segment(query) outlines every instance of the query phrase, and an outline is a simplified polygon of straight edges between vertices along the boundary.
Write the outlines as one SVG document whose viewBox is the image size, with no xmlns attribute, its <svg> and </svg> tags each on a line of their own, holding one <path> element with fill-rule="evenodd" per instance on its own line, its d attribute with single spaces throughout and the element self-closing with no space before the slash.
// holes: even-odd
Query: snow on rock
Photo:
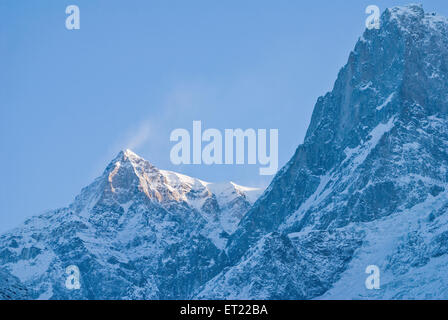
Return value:
<svg viewBox="0 0 448 320">
<path fill-rule="evenodd" d="M 0 267 L 8 271 L 7 281 L 17 283 L 17 288 L 31 288 L 26 297 L 34 299 L 165 299 L 186 298 L 197 288 L 218 273 L 228 263 L 224 250 L 229 232 L 235 228 L 241 218 L 254 201 L 254 195 L 259 194 L 261 190 L 243 187 L 230 183 L 217 185 L 173 172 L 158 169 L 145 160 L 129 150 L 124 150 L 108 165 L 103 174 L 90 185 L 84 188 L 69 207 L 51 211 L 28 220 L 20 227 L 0 236 Z M 81 290 L 68 290 L 65 286 L 65 268 L 71 265 L 77 266 L 81 274 Z M 0 272 L 0 299 L 14 298 L 24 293 L 18 289 L 16 295 L 9 291 L 2 291 L 2 275 Z"/>
<path fill-rule="evenodd" d="M 107 167 L 102 176 L 82 190 L 70 206 L 32 218 L 16 229 L 0 236 L 0 299 L 27 297 L 35 299 L 333 299 L 410 299 L 421 298 L 448 299 L 448 278 L 444 276 L 448 263 L 448 24 L 445 18 L 425 12 L 420 5 L 390 8 L 381 15 L 381 29 L 366 30 L 338 75 L 333 90 L 317 100 L 305 139 L 288 163 L 279 171 L 266 191 L 256 200 L 261 191 L 230 183 L 214 184 L 180 174 L 158 169 L 129 150 L 122 151 Z M 65 288 L 65 267 L 77 265 L 81 272 L 81 290 L 70 291 Z M 366 270 L 367 265 L 377 265 L 381 272 L 381 289 L 366 290 Z"/>
<path fill-rule="evenodd" d="M 366 30 L 339 74 L 332 91 L 318 99 L 305 140 L 285 167 L 280 170 L 266 191 L 242 219 L 235 232 L 231 235 L 226 249 L 231 265 L 197 290 L 197 298 L 292 299 L 407 299 L 423 298 L 448 299 L 448 278 L 444 277 L 448 259 L 448 20 L 437 15 L 425 13 L 420 5 L 387 9 L 382 15 L 380 29 Z M 381 270 L 381 289 L 366 290 L 366 267 L 376 264 Z"/>
</svg>

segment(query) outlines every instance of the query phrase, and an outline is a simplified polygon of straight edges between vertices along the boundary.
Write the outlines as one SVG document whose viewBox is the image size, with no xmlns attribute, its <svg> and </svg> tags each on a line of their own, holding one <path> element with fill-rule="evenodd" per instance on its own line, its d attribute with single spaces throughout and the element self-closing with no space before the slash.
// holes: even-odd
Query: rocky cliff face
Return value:
<svg viewBox="0 0 448 320">
<path fill-rule="evenodd" d="M 412 5 L 385 10 L 382 16 L 380 29 L 366 30 L 338 76 L 333 91 L 318 99 L 305 140 L 288 164 L 279 172 L 265 193 L 245 216 L 228 244 L 227 251 L 233 266 L 223 272 L 207 284 L 197 295 L 201 298 L 219 297 L 254 298 L 315 298 L 324 294 L 328 298 L 375 297 L 447 297 L 446 290 L 433 290 L 429 288 L 410 290 L 416 284 L 417 278 L 406 283 L 413 273 L 425 274 L 421 281 L 439 282 L 438 272 L 424 273 L 425 268 L 432 270 L 434 264 L 442 264 L 448 260 L 443 249 L 431 254 L 435 247 L 444 248 L 448 153 L 448 20 L 442 17 L 424 12 L 421 6 Z M 383 290 L 369 291 L 365 289 L 365 268 L 372 264 L 378 265 L 383 272 Z M 245 268 L 248 264 L 258 266 L 259 262 L 269 266 L 251 273 Z M 285 278 L 281 270 L 296 271 L 298 279 Z M 296 256 L 266 256 L 273 252 L 294 252 Z M 271 283 L 262 284 L 265 278 L 277 279 Z"/>
<path fill-rule="evenodd" d="M 5 281 L 14 283 L 20 297 L 61 299 L 232 299 L 253 299 L 448 298 L 448 171 L 448 20 L 442 17 L 424 12 L 420 5 L 387 9 L 382 15 L 380 29 L 366 30 L 339 74 L 332 91 L 318 99 L 305 140 L 285 167 L 281 169 L 263 195 L 253 204 L 258 191 L 231 184 L 211 184 L 176 173 L 160 170 L 129 151 L 123 152 L 107 167 L 103 175 L 82 191 L 70 207 L 56 210 L 29 220 L 22 227 L 0 236 L 0 298 L 14 298 L 13 294 L 5 291 Z M 66 290 L 64 269 L 69 265 L 77 265 L 81 273 L 81 290 Z M 366 268 L 369 264 L 378 266 L 381 272 L 380 290 L 366 290 Z"/>
<path fill-rule="evenodd" d="M 219 272 L 228 262 L 223 250 L 230 232 L 259 194 L 261 190 L 242 187 L 232 183 L 213 184 L 172 172 L 157 169 L 148 162 L 128 150 L 120 153 L 108 166 L 101 177 L 85 188 L 69 207 L 53 211 L 26 221 L 24 225 L 0 237 L 0 265 L 5 268 L 25 286 L 32 289 L 31 298 L 52 299 L 171 299 L 188 297 L 197 288 Z M 66 266 L 77 265 L 81 275 L 81 289 L 69 291 L 64 284 L 68 276 L 65 272 Z"/>
<path fill-rule="evenodd" d="M 0 269 L 0 300 L 25 300 L 30 299 L 31 296 L 28 291 L 20 281 L 6 270 Z"/>
</svg>

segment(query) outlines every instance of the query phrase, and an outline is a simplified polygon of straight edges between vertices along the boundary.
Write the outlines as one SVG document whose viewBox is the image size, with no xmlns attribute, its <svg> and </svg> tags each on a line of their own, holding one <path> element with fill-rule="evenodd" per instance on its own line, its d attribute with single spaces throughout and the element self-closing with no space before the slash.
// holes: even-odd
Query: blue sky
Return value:
<svg viewBox="0 0 448 320">
<path fill-rule="evenodd" d="M 12 228 L 29 216 L 69 204 L 77 193 L 103 171 L 108 162 L 122 149 L 129 147 L 160 168 L 177 171 L 209 181 L 217 182 L 231 180 L 242 185 L 257 186 L 266 185 L 272 177 L 258 176 L 258 165 L 228 166 L 173 166 L 169 160 L 170 132 L 177 128 L 191 129 L 193 120 L 201 120 L 204 128 L 279 128 L 279 163 L 284 166 L 304 137 L 316 99 L 331 89 L 339 70 L 364 29 L 367 5 L 378 5 L 382 11 L 387 7 L 404 4 L 409 1 L 347 0 L 343 1 L 245 0 L 138 1 L 50 0 L 0 0 L 0 146 L 2 151 L 0 159 L 0 231 Z M 65 28 L 65 7 L 72 4 L 78 5 L 81 12 L 81 30 L 69 31 Z M 448 2 L 444 0 L 423 1 L 424 9 L 448 16 Z"/>
</svg>

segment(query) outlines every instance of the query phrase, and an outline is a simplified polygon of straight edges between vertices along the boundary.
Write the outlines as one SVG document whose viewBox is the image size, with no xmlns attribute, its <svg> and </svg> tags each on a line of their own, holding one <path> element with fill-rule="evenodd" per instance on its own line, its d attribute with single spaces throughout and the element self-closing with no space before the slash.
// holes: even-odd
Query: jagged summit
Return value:
<svg viewBox="0 0 448 320">
<path fill-rule="evenodd" d="M 125 149 L 121 151 L 127 156 L 130 157 L 130 156 L 135 157 L 139 157 L 136 153 L 129 149 Z"/>
<path fill-rule="evenodd" d="M 408 25 L 422 23 L 426 24 L 435 30 L 439 27 L 443 27 L 443 24 L 448 24 L 448 19 L 434 12 L 428 13 L 424 11 L 422 4 L 411 4 L 406 6 L 398 6 L 388 9 L 386 9 L 383 15 L 383 18 L 393 21 L 397 22 L 400 26 L 404 27 Z"/>
<path fill-rule="evenodd" d="M 421 4 L 413 3 L 415 4 L 410 4 L 403 6 L 395 6 L 391 8 L 387 8 L 384 13 L 390 13 L 392 18 L 399 20 L 402 20 L 408 17 L 416 18 L 420 18 L 424 16 L 425 14 L 423 7 L 423 5 Z"/>
<path fill-rule="evenodd" d="M 292 299 L 315 298 L 334 288 L 323 297 L 338 299 L 376 297 L 385 298 L 448 297 L 448 292 L 433 284 L 448 283 L 435 270 L 448 262 L 448 251 L 442 242 L 446 239 L 448 192 L 448 39 L 446 19 L 433 14 L 425 14 L 421 6 L 410 5 L 386 10 L 381 17 L 380 29 L 366 30 L 349 56 L 347 64 L 339 72 L 333 90 L 317 100 L 305 139 L 287 165 L 279 171 L 264 194 L 243 218 L 228 242 L 227 250 L 232 266 L 206 284 L 197 296 L 210 298 L 233 297 L 248 299 L 257 298 Z M 373 292 L 365 289 L 365 267 L 371 264 L 379 265 L 385 290 Z M 285 253 L 295 246 L 297 257 L 268 259 L 266 245 L 277 252 L 282 241 Z M 283 268 L 296 270 L 302 277 L 292 284 L 275 274 Z M 275 284 L 258 285 L 257 279 L 276 278 Z M 410 282 L 417 274 L 420 282 L 415 286 Z M 254 250 L 264 246 L 265 252 Z M 272 238 L 282 239 L 273 243 Z"/>
<path fill-rule="evenodd" d="M 0 236 L 0 277 L 11 274 L 14 280 L 0 283 L 13 284 L 20 294 L 26 286 L 32 298 L 61 299 L 310 299 L 318 298 L 339 299 L 448 299 L 448 186 L 448 40 L 445 19 L 433 14 L 425 14 L 419 5 L 385 10 L 380 29 L 366 30 L 338 75 L 333 90 L 317 100 L 305 140 L 285 167 L 281 169 L 263 195 L 253 205 L 248 192 L 254 191 L 231 183 L 215 184 L 174 172 L 157 169 L 141 157 L 124 150 L 93 183 L 84 189 L 69 208 L 63 208 L 32 219 L 17 229 Z M 81 290 L 74 292 L 63 287 L 67 265 L 77 265 L 81 272 Z M 376 265 L 381 271 L 381 290 L 366 290 L 366 269 L 368 265 Z"/>
<path fill-rule="evenodd" d="M 110 163 L 101 176 L 82 190 L 69 207 L 48 212 L 30 219 L 17 229 L 0 236 L 0 298 L 13 297 L 13 290 L 3 290 L 2 283 L 14 285 L 14 290 L 25 297 L 28 292 L 20 288 L 31 287 L 28 297 L 35 299 L 162 299 L 185 298 L 203 283 L 218 273 L 226 263 L 226 256 L 223 250 L 230 235 L 262 190 L 244 187 L 232 183 L 214 184 L 171 171 L 160 170 L 130 150 L 122 150 Z M 78 266 L 82 275 L 82 290 L 74 292 L 64 288 L 65 269 L 69 264 Z M 6 273 L 1 272 L 3 268 L 9 269 L 11 279 L 2 279 Z"/>
<path fill-rule="evenodd" d="M 116 156 L 109 164 L 106 168 L 106 171 L 112 167 L 114 167 L 117 162 L 130 162 L 135 165 L 136 164 L 140 164 L 143 162 L 145 162 L 152 166 L 149 161 L 138 155 L 136 153 L 129 149 L 122 149 Z"/>
<path fill-rule="evenodd" d="M 86 214 L 96 207 L 127 206 L 131 202 L 139 202 L 152 201 L 161 205 L 169 205 L 173 203 L 184 204 L 203 214 L 207 221 L 215 225 L 215 230 L 222 229 L 228 232 L 233 231 L 243 214 L 261 193 L 262 189 L 245 187 L 232 183 L 217 184 L 208 182 L 171 171 L 158 169 L 143 158 L 128 149 L 119 152 L 117 156 L 107 167 L 102 176 L 97 179 L 90 185 L 84 189 L 71 206 L 76 212 L 82 212 Z"/>
<path fill-rule="evenodd" d="M 411 4 L 406 6 L 398 6 L 386 9 L 381 16 L 379 29 L 366 30 L 364 34 L 360 39 L 362 41 L 366 41 L 369 35 L 373 35 L 371 41 L 375 39 L 377 35 L 384 36 L 387 34 L 395 33 L 395 37 L 409 37 L 407 44 L 412 45 L 414 40 L 428 40 L 427 36 L 431 35 L 433 37 L 437 38 L 441 36 L 446 38 L 448 34 L 448 18 L 433 12 L 429 13 L 424 11 L 422 4 Z"/>
<path fill-rule="evenodd" d="M 142 157 L 136 154 L 136 153 L 129 149 L 122 149 L 124 150 L 120 150 L 117 155 L 114 159 L 113 162 L 116 158 L 117 160 L 120 159 L 141 159 Z"/>
</svg>

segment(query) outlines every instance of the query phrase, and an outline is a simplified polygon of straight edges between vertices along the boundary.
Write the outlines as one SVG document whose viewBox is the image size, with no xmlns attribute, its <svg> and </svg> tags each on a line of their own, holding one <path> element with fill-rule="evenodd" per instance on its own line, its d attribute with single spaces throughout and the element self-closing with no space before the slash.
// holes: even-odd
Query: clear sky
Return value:
<svg viewBox="0 0 448 320">
<path fill-rule="evenodd" d="M 169 152 L 173 144 L 169 140 L 170 131 L 177 128 L 191 129 L 193 120 L 201 120 L 204 128 L 274 128 L 279 130 L 279 162 L 284 166 L 304 137 L 316 99 L 331 89 L 337 75 L 365 27 L 365 8 L 372 4 L 379 6 L 382 12 L 386 7 L 405 4 L 409 1 L 349 0 L 340 1 L 254 0 L 162 0 L 127 1 L 99 0 L 0 0 L 0 196 L 0 232 L 16 226 L 26 218 L 46 210 L 68 205 L 80 190 L 102 172 L 109 161 L 122 149 L 129 147 L 160 168 L 177 171 L 212 182 L 230 181 L 249 186 L 267 185 L 272 177 L 258 176 L 258 165 L 230 166 L 175 166 L 170 163 Z M 81 14 L 81 30 L 68 31 L 65 27 L 65 7 L 78 4 Z M 424 9 L 448 16 L 448 0 L 424 0 Z"/>
</svg>

